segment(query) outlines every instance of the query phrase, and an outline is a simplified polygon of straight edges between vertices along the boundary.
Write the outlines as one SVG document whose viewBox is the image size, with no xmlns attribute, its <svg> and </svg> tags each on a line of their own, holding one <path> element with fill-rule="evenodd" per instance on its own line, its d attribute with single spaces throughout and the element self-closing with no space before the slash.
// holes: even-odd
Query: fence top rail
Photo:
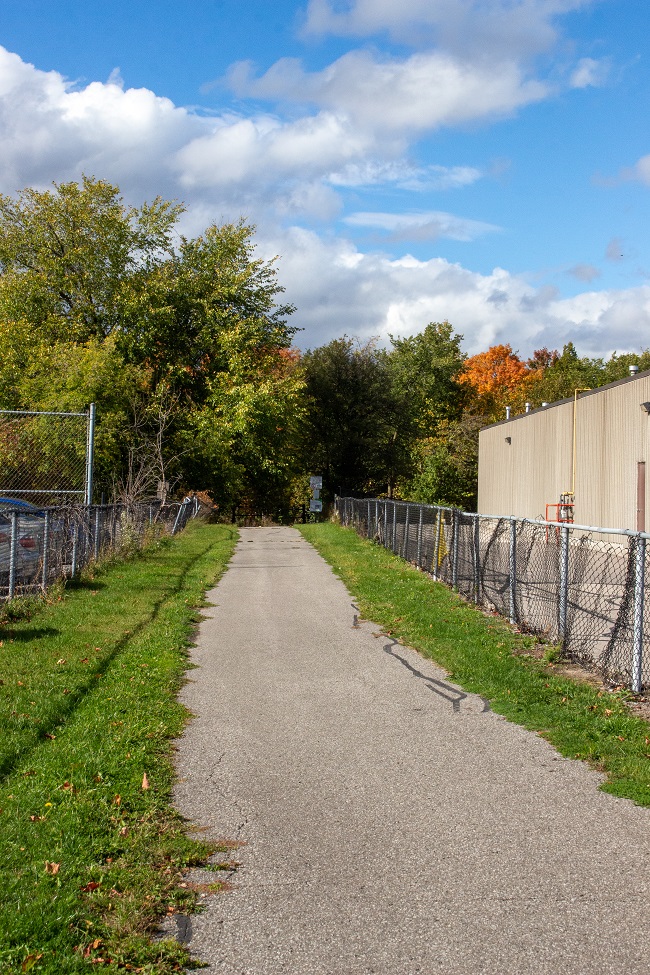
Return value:
<svg viewBox="0 0 650 975">
<path fill-rule="evenodd" d="M 0 410 L 0 415 L 40 416 L 53 416 L 76 417 L 83 417 L 88 418 L 88 412 L 69 412 L 47 411 L 6 410 Z"/>
<path fill-rule="evenodd" d="M 466 512 L 454 507 L 429 504 L 423 504 L 394 499 L 361 499 L 349 497 L 351 498 L 339 498 L 338 500 L 362 501 L 375 500 L 381 503 L 388 503 L 406 505 L 441 511 L 457 512 L 467 517 L 475 519 L 482 518 L 489 520 L 497 520 L 524 523 L 544 527 L 565 528 L 573 530 L 628 537 L 641 538 L 646 540 L 650 539 L 650 532 L 640 532 L 632 529 L 612 528 L 607 528 L 600 526 L 589 526 L 568 522 L 547 521 L 542 519 L 519 518 L 515 516 L 486 514 L 482 513 Z"/>
</svg>

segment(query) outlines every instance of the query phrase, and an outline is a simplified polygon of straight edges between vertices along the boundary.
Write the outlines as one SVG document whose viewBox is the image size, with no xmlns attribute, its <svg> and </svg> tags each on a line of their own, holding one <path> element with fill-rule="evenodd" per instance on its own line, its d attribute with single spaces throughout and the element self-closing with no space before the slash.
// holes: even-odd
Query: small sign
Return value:
<svg viewBox="0 0 650 975">
<path fill-rule="evenodd" d="M 312 495 L 314 500 L 319 500 L 320 498 L 320 490 L 315 488 L 312 491 Z"/>
<path fill-rule="evenodd" d="M 310 500 L 310 512 L 322 512 L 322 508 L 323 504 L 321 500 Z"/>
<path fill-rule="evenodd" d="M 322 484 L 323 480 L 322 476 L 310 476 L 310 488 L 313 492 L 313 490 L 318 490 L 322 489 Z"/>
</svg>

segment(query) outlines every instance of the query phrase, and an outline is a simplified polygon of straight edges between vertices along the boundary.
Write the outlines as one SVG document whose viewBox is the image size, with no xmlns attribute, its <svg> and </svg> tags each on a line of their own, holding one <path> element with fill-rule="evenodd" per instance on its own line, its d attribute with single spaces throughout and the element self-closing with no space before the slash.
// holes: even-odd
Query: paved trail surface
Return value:
<svg viewBox="0 0 650 975">
<path fill-rule="evenodd" d="M 438 667 L 392 641 L 369 622 L 356 625 L 356 611 L 348 591 L 294 528 L 244 529 L 230 568 L 208 597 L 214 604 L 201 625 L 183 700 L 195 715 L 179 745 L 177 807 L 208 836 L 244 844 L 234 854 L 241 864 L 228 891 L 206 898 L 206 912 L 178 924 L 178 933 L 208 965 L 206 975 L 436 975 L 604 975 L 647 975 L 650 970 L 650 811 L 597 791 L 600 777 L 581 763 L 561 758 L 544 740 L 494 715 L 481 699 L 452 686 Z"/>
</svg>

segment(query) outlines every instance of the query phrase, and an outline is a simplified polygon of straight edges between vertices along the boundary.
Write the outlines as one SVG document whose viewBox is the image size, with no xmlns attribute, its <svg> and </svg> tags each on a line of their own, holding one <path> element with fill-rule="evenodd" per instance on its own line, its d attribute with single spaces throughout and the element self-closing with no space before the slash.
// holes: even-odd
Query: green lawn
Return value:
<svg viewBox="0 0 650 975">
<path fill-rule="evenodd" d="M 355 532 L 330 523 L 300 526 L 302 533 L 328 561 L 356 599 L 363 615 L 385 628 L 388 633 L 439 663 L 459 685 L 488 699 L 493 710 L 547 738 L 563 755 L 583 759 L 606 774 L 605 791 L 650 806 L 650 725 L 629 713 L 621 696 L 556 674 L 553 665 L 532 655 L 533 639 L 514 632 L 502 618 L 485 614 L 443 586 L 379 546 L 357 536 Z"/>
<path fill-rule="evenodd" d="M 180 733 L 187 714 L 174 698 L 187 668 L 187 650 L 205 590 L 223 572 L 236 538 L 230 527 L 192 523 L 184 534 L 158 543 L 127 561 L 106 566 L 23 619 L 4 620 L 0 632 L 0 972 L 74 973 L 101 959 L 123 969 L 157 974 L 184 970 L 185 950 L 173 942 L 150 942 L 156 918 L 192 895 L 178 886 L 182 866 L 205 859 L 207 848 L 185 838 L 180 820 L 168 806 L 173 775 L 169 741 Z"/>
</svg>

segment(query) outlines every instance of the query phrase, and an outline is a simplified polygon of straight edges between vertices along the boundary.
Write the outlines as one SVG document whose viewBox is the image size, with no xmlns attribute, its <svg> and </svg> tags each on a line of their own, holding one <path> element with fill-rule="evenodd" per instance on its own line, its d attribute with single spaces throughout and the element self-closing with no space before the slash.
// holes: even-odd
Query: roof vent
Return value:
<svg viewBox="0 0 650 975">
<path fill-rule="evenodd" d="M 629 372 L 630 376 L 634 376 L 638 373 L 639 369 L 638 365 L 634 364 L 633 364 L 629 366 Z"/>
</svg>

